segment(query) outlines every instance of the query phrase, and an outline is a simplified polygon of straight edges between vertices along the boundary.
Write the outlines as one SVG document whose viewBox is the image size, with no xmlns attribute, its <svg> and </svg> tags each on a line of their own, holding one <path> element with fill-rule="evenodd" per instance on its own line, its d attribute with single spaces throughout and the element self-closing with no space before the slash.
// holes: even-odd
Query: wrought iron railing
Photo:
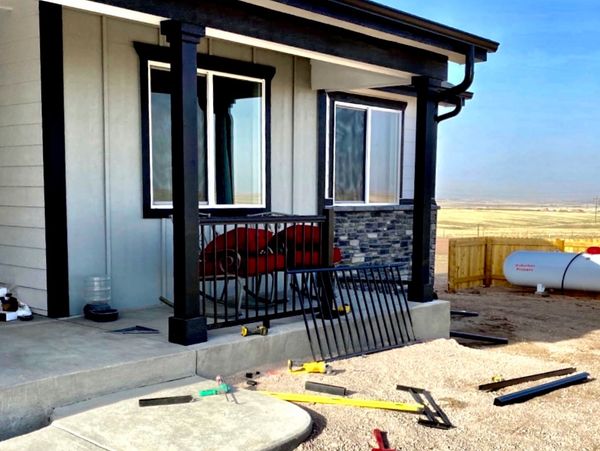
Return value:
<svg viewBox="0 0 600 451">
<path fill-rule="evenodd" d="M 300 300 L 300 286 L 297 275 L 288 273 L 292 270 L 328 267 L 341 258 L 340 251 L 333 248 L 333 212 L 327 209 L 324 215 L 310 216 L 261 216 L 237 218 L 208 217 L 199 219 L 200 237 L 200 248 L 198 266 L 201 314 L 207 318 L 208 328 L 212 329 L 262 321 L 267 327 L 270 320 L 302 314 L 303 306 Z"/>
<path fill-rule="evenodd" d="M 290 276 L 297 277 L 299 282 L 300 303 L 304 306 L 302 312 L 313 359 L 327 361 L 357 355 L 362 355 L 413 343 L 416 339 L 411 315 L 401 274 L 402 265 L 396 264 L 381 265 L 340 266 L 333 268 L 291 270 Z"/>
</svg>

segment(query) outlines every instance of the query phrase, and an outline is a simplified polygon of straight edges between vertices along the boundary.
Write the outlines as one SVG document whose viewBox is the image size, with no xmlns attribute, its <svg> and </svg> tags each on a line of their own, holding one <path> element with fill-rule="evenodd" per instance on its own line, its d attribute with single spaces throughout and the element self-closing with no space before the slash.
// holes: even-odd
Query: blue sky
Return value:
<svg viewBox="0 0 600 451">
<path fill-rule="evenodd" d="M 482 200 L 563 201 L 590 202 L 600 191 L 600 0 L 505 0 L 496 2 L 476 0 L 378 0 L 386 5 L 501 42 L 499 52 L 489 55 L 488 62 L 476 65 L 474 85 L 470 89 L 476 94 L 459 116 L 442 123 L 439 129 L 437 198 L 442 199 Z M 451 82 L 462 79 L 461 69 L 451 68 Z"/>
</svg>

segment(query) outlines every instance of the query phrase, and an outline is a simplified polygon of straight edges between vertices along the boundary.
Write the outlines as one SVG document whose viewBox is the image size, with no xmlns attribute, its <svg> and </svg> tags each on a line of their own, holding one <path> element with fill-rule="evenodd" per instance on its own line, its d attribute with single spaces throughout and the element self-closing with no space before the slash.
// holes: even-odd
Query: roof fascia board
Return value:
<svg viewBox="0 0 600 451">
<path fill-rule="evenodd" d="M 475 59 L 479 62 L 486 61 L 488 52 L 495 52 L 498 46 L 496 42 L 412 15 L 370 2 L 358 1 L 338 1 L 334 0 L 322 1 L 298 0 L 241 0 L 245 2 L 310 18 L 317 21 L 331 23 L 346 29 L 352 29 L 368 35 L 376 35 L 382 38 L 426 49 L 447 55 L 454 62 L 463 63 L 465 47 L 472 44 L 475 48 Z M 365 4 L 372 7 L 368 9 L 364 9 Z M 383 10 L 385 14 L 376 10 L 375 8 Z"/>
<path fill-rule="evenodd" d="M 372 67 L 380 67 L 390 69 L 398 74 L 405 73 L 423 75 L 442 80 L 447 79 L 447 57 L 437 53 L 372 37 L 353 31 L 235 0 L 125 0 L 101 0 L 93 2 L 134 11 L 156 17 L 163 17 L 202 25 L 211 29 L 244 37 L 277 44 L 314 53 L 314 58 L 317 54 L 328 55 L 341 61 L 345 60 L 356 61 Z"/>
</svg>

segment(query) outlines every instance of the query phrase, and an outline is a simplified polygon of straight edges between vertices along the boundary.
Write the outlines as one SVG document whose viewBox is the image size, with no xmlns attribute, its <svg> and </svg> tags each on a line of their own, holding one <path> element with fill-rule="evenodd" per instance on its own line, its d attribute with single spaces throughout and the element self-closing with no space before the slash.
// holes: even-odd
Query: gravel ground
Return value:
<svg viewBox="0 0 600 451">
<path fill-rule="evenodd" d="M 281 368 L 259 376 L 257 389 L 263 390 L 304 393 L 304 381 L 309 380 L 344 386 L 354 392 L 349 397 L 413 402 L 409 394 L 394 390 L 397 383 L 428 388 L 457 428 L 448 431 L 431 429 L 418 425 L 416 415 L 399 412 L 330 405 L 301 404 L 313 417 L 315 424 L 313 435 L 298 449 L 307 450 L 365 450 L 376 444 L 371 434 L 374 427 L 388 432 L 389 445 L 399 450 L 515 450 L 554 450 L 559 449 L 600 450 L 600 422 L 595 418 L 600 410 L 600 384 L 595 382 L 567 388 L 521 404 L 503 407 L 492 406 L 496 394 L 477 391 L 477 385 L 490 381 L 493 375 L 500 374 L 507 378 L 562 368 L 564 364 L 497 351 L 474 349 L 459 345 L 455 340 L 435 340 L 430 342 L 381 353 L 334 362 L 332 366 L 337 373 L 333 375 L 294 375 Z M 247 387 L 241 376 L 231 381 L 241 389 Z M 513 390 L 507 388 L 497 393 L 503 394 Z M 518 388 L 535 385 L 531 382 Z"/>
</svg>

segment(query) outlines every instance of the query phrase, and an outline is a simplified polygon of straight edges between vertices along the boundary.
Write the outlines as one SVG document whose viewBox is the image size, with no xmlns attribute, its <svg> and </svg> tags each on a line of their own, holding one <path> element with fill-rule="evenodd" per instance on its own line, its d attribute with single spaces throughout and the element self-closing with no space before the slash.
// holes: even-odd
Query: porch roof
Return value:
<svg viewBox="0 0 600 451">
<path fill-rule="evenodd" d="M 447 60 L 463 63 L 469 47 L 474 47 L 475 61 L 486 61 L 487 53 L 497 50 L 498 43 L 366 0 L 219 0 L 48 0 L 63 5 L 148 23 L 158 24 L 166 18 L 206 26 L 206 36 L 297 55 L 324 62 L 377 73 L 396 78 L 396 83 L 381 83 L 385 85 L 408 84 L 413 75 L 422 75 L 442 80 L 447 78 Z M 407 83 L 397 83 L 403 79 Z"/>
</svg>

